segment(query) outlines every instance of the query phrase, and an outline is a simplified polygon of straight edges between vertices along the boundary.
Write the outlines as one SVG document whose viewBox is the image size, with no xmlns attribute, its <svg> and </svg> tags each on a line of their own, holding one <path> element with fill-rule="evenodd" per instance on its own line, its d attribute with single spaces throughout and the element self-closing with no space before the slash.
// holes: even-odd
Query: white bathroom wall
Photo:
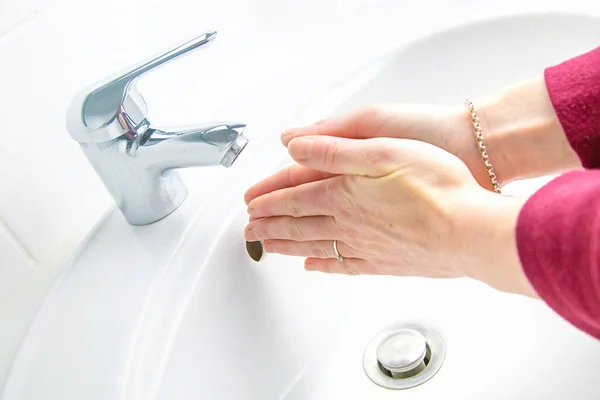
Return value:
<svg viewBox="0 0 600 400">
<path fill-rule="evenodd" d="M 55 0 L 0 0 L 0 35 L 4 32 L 24 21 L 31 18 L 39 12 L 45 7 Z"/>
<path fill-rule="evenodd" d="M 64 32 L 58 24 L 50 22 L 61 2 L 42 0 L 12 1 L 0 0 L 0 155 L 0 377 L 2 377 L 28 324 L 67 256 L 73 249 L 85 230 L 89 229 L 108 204 L 105 193 L 95 180 L 94 174 L 84 161 L 75 143 L 69 140 L 64 129 L 64 110 L 79 81 L 68 65 L 77 65 L 69 62 L 76 54 L 70 54 L 58 45 Z M 98 200 L 90 203 L 88 195 Z"/>
</svg>

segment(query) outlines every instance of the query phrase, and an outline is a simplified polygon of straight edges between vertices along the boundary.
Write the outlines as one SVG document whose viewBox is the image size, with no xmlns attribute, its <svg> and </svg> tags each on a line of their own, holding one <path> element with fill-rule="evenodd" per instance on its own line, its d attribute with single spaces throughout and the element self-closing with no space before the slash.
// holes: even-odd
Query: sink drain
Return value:
<svg viewBox="0 0 600 400">
<path fill-rule="evenodd" d="M 388 327 L 373 338 L 366 350 L 364 356 L 364 369 L 368 377 L 379 386 L 390 389 L 408 389 L 419 385 L 431 379 L 439 370 L 445 357 L 445 345 L 440 335 L 430 328 L 421 325 L 408 323 L 402 323 Z"/>
</svg>

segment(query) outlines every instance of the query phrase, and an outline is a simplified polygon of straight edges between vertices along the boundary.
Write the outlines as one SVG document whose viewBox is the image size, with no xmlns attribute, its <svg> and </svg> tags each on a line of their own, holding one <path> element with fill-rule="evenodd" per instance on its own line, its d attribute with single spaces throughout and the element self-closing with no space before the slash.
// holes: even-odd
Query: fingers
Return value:
<svg viewBox="0 0 600 400">
<path fill-rule="evenodd" d="M 282 170 L 254 185 L 246 191 L 244 198 L 247 205 L 254 199 L 264 194 L 286 188 L 298 186 L 307 183 L 329 178 L 336 175 L 325 172 L 316 170 L 295 164 Z"/>
<path fill-rule="evenodd" d="M 248 205 L 248 212 L 251 218 L 262 218 L 276 216 L 286 216 L 299 217 L 329 215 L 336 215 L 342 197 L 345 192 L 345 177 L 341 176 L 337 176 L 327 179 L 308 183 L 295 187 L 275 191 L 261 196 L 252 200 Z"/>
<path fill-rule="evenodd" d="M 249 223 L 245 230 L 245 239 L 248 241 L 254 241 L 272 239 L 281 239 L 297 241 L 330 240 L 343 234 L 343 228 L 336 223 L 334 218 L 330 216 L 313 216 L 297 218 L 286 216 L 279 217 L 263 218 Z"/>
<path fill-rule="evenodd" d="M 363 175 L 371 177 L 378 177 L 386 175 L 396 170 L 399 163 L 396 150 L 396 139 L 370 139 L 360 140 L 322 136 L 312 136 L 308 137 L 298 137 L 289 142 L 288 149 L 291 156 L 300 164 L 310 168 L 336 174 L 342 174 Z"/>
<path fill-rule="evenodd" d="M 305 269 L 308 271 L 317 271 L 326 273 L 352 275 L 371 274 L 378 274 L 377 270 L 374 270 L 371 264 L 365 260 L 358 258 L 346 258 L 342 261 L 332 258 L 308 258 L 305 262 Z"/>
<path fill-rule="evenodd" d="M 387 136 L 385 129 L 381 129 L 391 117 L 394 113 L 386 112 L 386 107 L 382 106 L 366 106 L 347 114 L 339 116 L 332 117 L 319 121 L 315 124 L 300 128 L 294 128 L 286 130 L 281 136 L 282 142 L 286 147 L 293 138 L 304 136 L 330 136 L 350 138 L 367 138 L 379 136 Z"/>
<path fill-rule="evenodd" d="M 281 134 L 281 141 L 286 147 L 293 138 L 304 136 L 316 136 L 318 135 L 344 137 L 356 137 L 357 131 L 354 127 L 353 120 L 349 116 L 345 115 L 343 116 L 333 117 L 319 121 L 316 123 L 305 127 L 288 129 Z"/>
<path fill-rule="evenodd" d="M 264 251 L 268 253 L 275 253 L 293 256 L 317 258 L 332 258 L 339 262 L 335 253 L 333 246 L 333 240 L 318 240 L 301 242 L 290 240 L 268 240 L 263 242 Z M 342 241 L 338 241 L 338 250 L 343 257 L 352 258 L 359 257 L 356 251 Z"/>
</svg>

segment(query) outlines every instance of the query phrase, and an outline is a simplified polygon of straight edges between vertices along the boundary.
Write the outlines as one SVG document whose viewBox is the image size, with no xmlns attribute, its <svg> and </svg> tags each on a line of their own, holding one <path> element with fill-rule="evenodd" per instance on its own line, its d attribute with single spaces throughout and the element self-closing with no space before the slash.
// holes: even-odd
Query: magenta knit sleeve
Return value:
<svg viewBox="0 0 600 400">
<path fill-rule="evenodd" d="M 525 273 L 540 297 L 559 314 L 578 328 L 600 339 L 600 170 L 587 170 L 567 173 L 552 181 L 537 192 L 527 201 L 518 218 L 516 237 L 520 259 Z M 590 52 L 545 70 L 545 78 L 550 98 L 569 142 L 580 158 L 583 166 L 589 169 L 600 167 L 600 47 Z"/>
</svg>

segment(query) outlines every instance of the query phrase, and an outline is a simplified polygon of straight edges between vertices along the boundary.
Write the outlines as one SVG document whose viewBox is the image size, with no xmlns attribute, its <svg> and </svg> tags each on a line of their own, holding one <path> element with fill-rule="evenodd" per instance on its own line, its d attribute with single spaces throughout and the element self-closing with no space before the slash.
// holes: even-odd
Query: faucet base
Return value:
<svg viewBox="0 0 600 400">
<path fill-rule="evenodd" d="M 129 223 L 136 226 L 141 226 L 151 224 L 159 221 L 171 214 L 183 203 L 187 196 L 187 188 L 178 173 L 174 170 L 169 170 L 164 172 L 158 179 L 154 188 L 148 196 L 140 202 L 136 200 L 134 204 L 119 204 L 123 214 Z"/>
</svg>

